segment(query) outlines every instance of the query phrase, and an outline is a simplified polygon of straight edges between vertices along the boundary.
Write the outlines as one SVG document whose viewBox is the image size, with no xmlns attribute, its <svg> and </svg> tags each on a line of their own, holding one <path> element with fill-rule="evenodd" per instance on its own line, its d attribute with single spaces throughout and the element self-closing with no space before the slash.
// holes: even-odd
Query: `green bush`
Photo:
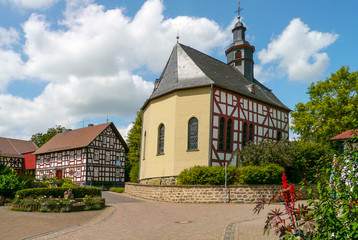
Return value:
<svg viewBox="0 0 358 240">
<path fill-rule="evenodd" d="M 27 197 L 42 196 L 63 197 L 64 197 L 64 192 L 71 188 L 65 187 L 60 187 L 58 188 L 38 188 L 26 189 L 15 192 L 17 197 L 22 199 Z M 101 196 L 101 190 L 100 188 L 92 187 L 71 187 L 74 197 L 79 198 L 83 198 L 87 195 L 96 196 Z"/>
<path fill-rule="evenodd" d="M 112 192 L 123 193 L 125 189 L 126 188 L 119 187 L 117 188 L 111 188 L 110 191 Z"/>
<path fill-rule="evenodd" d="M 225 168 L 220 166 L 209 167 L 205 166 L 195 166 L 188 169 L 183 170 L 179 175 L 177 179 L 177 184 L 186 185 L 225 185 Z M 240 170 L 230 165 L 227 169 L 227 184 L 230 185 L 237 183 L 239 179 L 240 175 Z"/>
<path fill-rule="evenodd" d="M 9 197 L 9 198 L 13 198 L 16 192 L 17 191 L 22 189 L 25 188 L 25 183 L 21 181 L 20 177 L 16 173 L 13 169 L 7 167 L 0 163 L 0 196 Z"/>
<path fill-rule="evenodd" d="M 244 184 L 280 184 L 281 180 L 281 177 L 284 172 L 284 168 L 279 166 L 275 164 L 270 164 L 264 167 L 258 166 L 248 166 L 241 168 L 241 175 L 239 183 Z"/>
</svg>

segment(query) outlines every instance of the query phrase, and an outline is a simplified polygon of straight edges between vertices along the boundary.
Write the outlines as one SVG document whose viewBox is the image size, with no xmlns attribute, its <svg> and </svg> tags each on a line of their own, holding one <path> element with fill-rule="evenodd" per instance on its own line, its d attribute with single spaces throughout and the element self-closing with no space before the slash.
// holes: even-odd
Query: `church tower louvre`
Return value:
<svg viewBox="0 0 358 240">
<path fill-rule="evenodd" d="M 235 68 L 244 75 L 245 78 L 251 81 L 255 80 L 254 79 L 254 67 L 253 54 L 255 51 L 255 47 L 251 45 L 248 41 L 245 40 L 245 36 L 246 28 L 241 21 L 240 11 L 242 10 L 240 7 L 240 0 L 239 3 L 238 15 L 239 13 L 238 21 L 232 30 L 233 36 L 233 42 L 230 46 L 225 52 L 227 57 L 227 64 Z"/>
</svg>

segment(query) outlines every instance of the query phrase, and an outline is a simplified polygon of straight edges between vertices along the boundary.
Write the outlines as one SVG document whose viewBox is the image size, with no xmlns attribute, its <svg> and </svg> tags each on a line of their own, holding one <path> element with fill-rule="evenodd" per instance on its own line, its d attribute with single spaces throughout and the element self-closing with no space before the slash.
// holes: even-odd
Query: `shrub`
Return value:
<svg viewBox="0 0 358 240">
<path fill-rule="evenodd" d="M 205 166 L 195 166 L 188 169 L 183 170 L 179 175 L 177 179 L 177 184 L 188 185 L 224 185 L 225 181 L 225 168 L 220 166 L 209 167 Z M 230 185 L 237 183 L 239 179 L 240 173 L 239 169 L 232 166 L 228 166 L 227 171 L 227 184 Z"/>
<path fill-rule="evenodd" d="M 258 144 L 252 143 L 254 142 L 250 142 L 241 150 L 236 150 L 235 153 L 238 157 L 242 166 L 248 166 L 252 165 L 257 166 L 265 166 L 272 163 L 285 167 L 285 168 L 291 166 L 294 160 L 294 156 L 295 152 L 293 147 L 288 140 L 284 140 L 276 142 L 269 140 L 263 140 Z"/>
<path fill-rule="evenodd" d="M 258 166 L 248 166 L 241 168 L 241 172 L 240 183 L 245 184 L 279 184 L 281 179 L 281 177 L 284 172 L 284 168 L 279 166 L 275 164 L 270 164 L 264 167 Z"/>
<path fill-rule="evenodd" d="M 125 189 L 126 188 L 119 187 L 117 188 L 111 188 L 110 191 L 112 192 L 123 193 Z"/>
<path fill-rule="evenodd" d="M 20 178 L 13 169 L 7 167 L 0 163 L 0 196 L 9 197 L 9 198 L 13 198 L 16 192 L 17 191 L 24 188 L 25 184 L 22 182 Z"/>
<path fill-rule="evenodd" d="M 33 196 L 31 197 L 38 196 L 45 196 L 60 197 L 64 197 L 64 192 L 71 188 L 65 187 L 60 187 L 58 188 L 37 188 L 27 189 L 21 190 L 16 192 L 16 196 L 19 198 L 23 198 Z M 73 194 L 76 198 L 82 198 L 86 196 L 86 195 L 97 196 L 101 196 L 101 190 L 100 188 L 92 187 L 71 187 Z"/>
<path fill-rule="evenodd" d="M 84 205 L 85 204 L 84 210 L 97 210 L 102 208 L 103 203 L 103 199 L 98 197 L 95 197 L 87 196 L 87 194 L 83 200 Z"/>
</svg>

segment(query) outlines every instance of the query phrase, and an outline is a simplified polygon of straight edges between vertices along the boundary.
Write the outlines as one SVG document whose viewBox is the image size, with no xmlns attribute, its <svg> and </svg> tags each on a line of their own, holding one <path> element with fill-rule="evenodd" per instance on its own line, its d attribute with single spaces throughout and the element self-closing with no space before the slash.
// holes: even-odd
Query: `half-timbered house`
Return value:
<svg viewBox="0 0 358 240">
<path fill-rule="evenodd" d="M 70 178 L 78 185 L 83 185 L 87 186 L 91 185 L 111 182 L 115 186 L 120 186 L 124 184 L 125 164 L 125 155 L 128 150 L 126 143 L 113 123 L 108 123 L 97 125 L 88 125 L 88 127 L 75 130 L 69 130 L 63 133 L 59 133 L 35 152 L 36 158 L 36 178 L 41 179 L 44 177 L 52 177 L 56 176 L 59 179 L 66 178 Z"/>
<path fill-rule="evenodd" d="M 38 148 L 33 142 L 29 141 L 21 140 L 17 139 L 7 138 L 0 137 L 0 151 L 1 161 L 4 165 L 14 169 L 19 173 L 25 170 L 35 171 L 35 157 L 33 154 Z"/>
<path fill-rule="evenodd" d="M 250 141 L 258 143 L 264 139 L 279 140 L 289 138 L 289 115 L 290 109 L 286 106 L 266 87 L 254 78 L 254 69 L 253 54 L 256 49 L 245 40 L 245 33 L 246 29 L 240 19 L 232 29 L 233 37 L 233 42 L 226 51 L 227 63 L 222 62 L 188 46 L 178 43 L 174 47 L 167 63 L 159 79 L 156 80 L 152 94 L 142 107 L 143 113 L 143 118 L 140 159 L 140 182 L 147 183 L 153 180 L 174 179 L 183 169 L 198 165 L 211 166 L 228 164 L 237 165 L 236 160 L 231 158 L 233 150 L 240 149 Z"/>
</svg>

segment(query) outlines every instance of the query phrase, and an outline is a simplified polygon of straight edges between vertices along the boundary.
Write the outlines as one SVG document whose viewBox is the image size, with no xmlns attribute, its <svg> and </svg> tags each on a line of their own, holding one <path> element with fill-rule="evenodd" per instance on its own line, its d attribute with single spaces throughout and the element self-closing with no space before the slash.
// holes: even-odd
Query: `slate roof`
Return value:
<svg viewBox="0 0 358 240">
<path fill-rule="evenodd" d="M 29 141 L 21 140 L 17 139 L 7 138 L 0 137 L 0 155 L 4 157 L 24 158 L 22 154 L 29 153 L 36 151 L 38 148 L 33 142 Z"/>
<path fill-rule="evenodd" d="M 158 81 L 157 86 L 152 93 L 152 94 L 143 106 L 143 110 L 150 100 L 154 99 L 172 92 L 178 90 L 208 86 L 214 85 L 234 92 L 263 102 L 275 106 L 279 107 L 290 112 L 290 109 L 286 106 L 273 94 L 271 90 L 266 87 L 256 80 L 252 82 L 244 77 L 239 71 L 232 67 L 197 50 L 185 45 L 177 43 L 174 48 L 164 69 L 161 76 Z M 249 90 L 251 85 L 254 85 L 255 93 L 253 93 Z"/>
<path fill-rule="evenodd" d="M 109 126 L 111 126 L 113 130 L 123 145 L 125 146 L 126 152 L 128 152 L 128 148 L 126 143 L 112 122 L 109 123 L 101 124 L 78 129 L 57 134 L 41 147 L 34 153 L 35 155 L 60 151 L 81 148 L 86 147 L 100 134 Z"/>
<path fill-rule="evenodd" d="M 351 137 L 358 133 L 358 129 L 354 130 L 349 130 L 342 133 L 330 139 L 330 140 L 343 141 L 350 139 Z"/>
</svg>

